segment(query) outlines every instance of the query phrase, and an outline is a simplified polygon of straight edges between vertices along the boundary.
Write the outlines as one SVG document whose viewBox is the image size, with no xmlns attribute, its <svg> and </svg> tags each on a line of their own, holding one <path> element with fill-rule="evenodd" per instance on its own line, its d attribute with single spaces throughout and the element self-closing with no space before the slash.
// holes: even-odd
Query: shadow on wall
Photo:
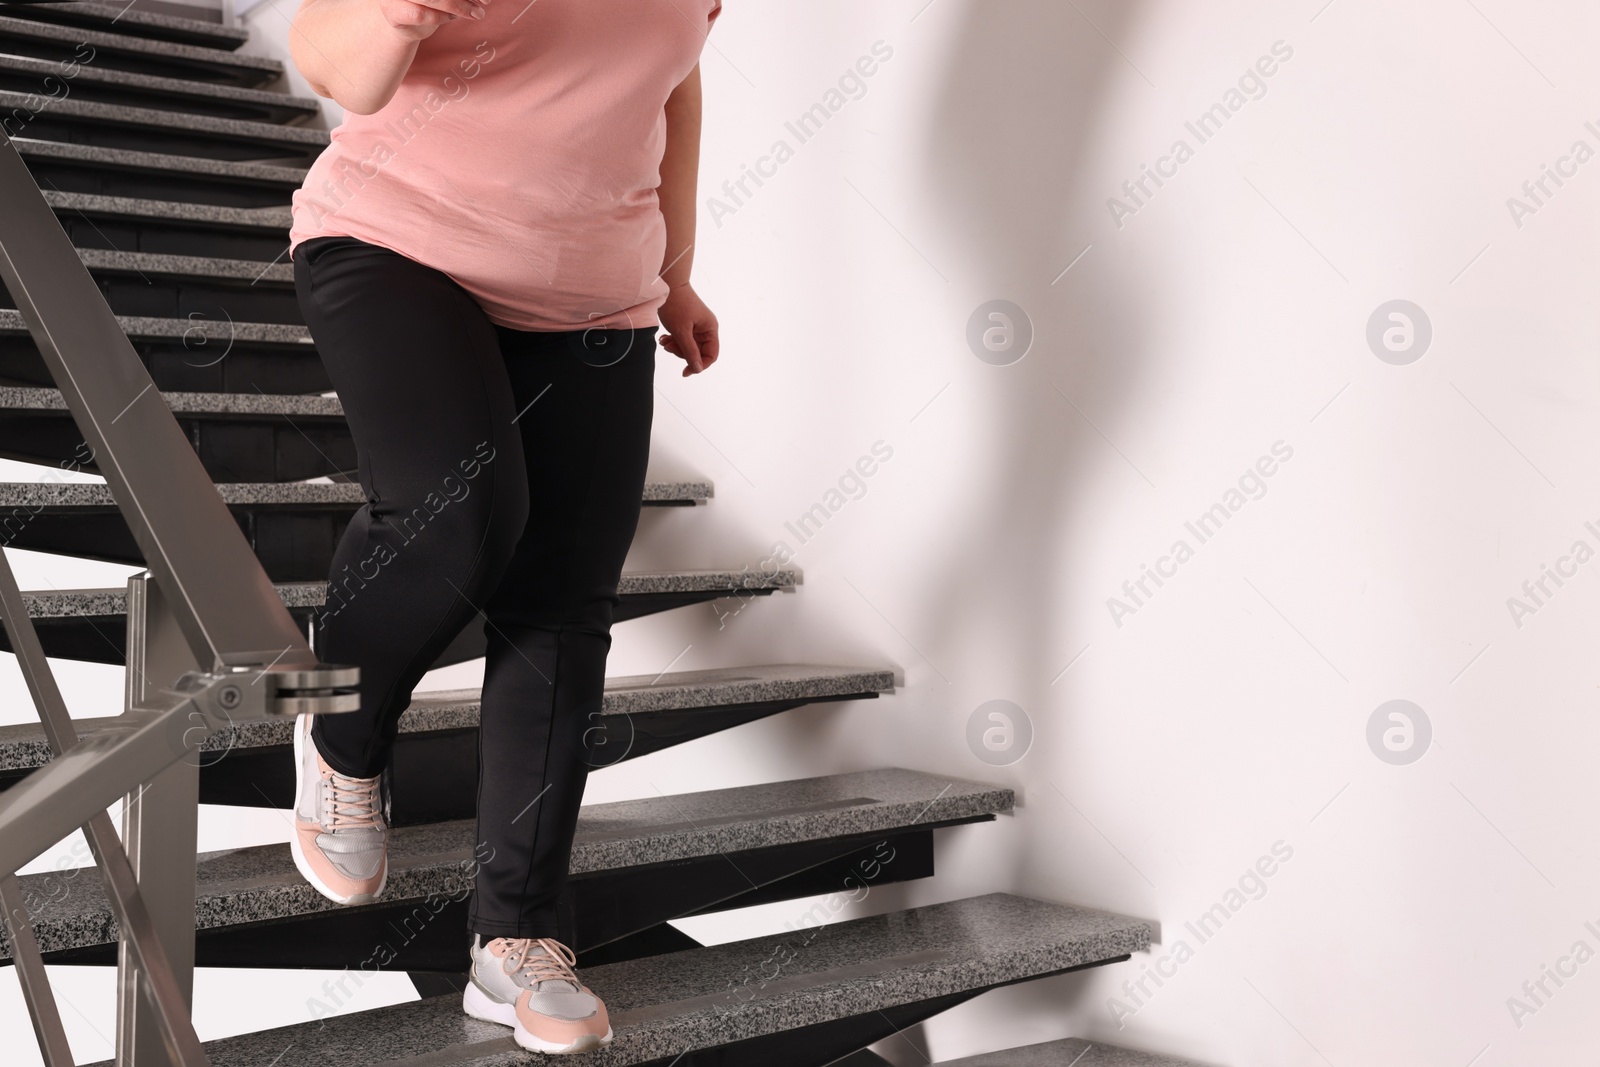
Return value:
<svg viewBox="0 0 1600 1067">
<path fill-rule="evenodd" d="M 929 648 L 987 650 L 983 674 L 1010 689 L 988 695 L 1021 703 L 1033 721 L 1035 762 L 1063 748 L 1072 675 L 1050 684 L 1091 636 L 1067 631 L 1069 612 L 1058 597 L 1099 599 L 1104 590 L 1069 588 L 1059 571 L 1073 549 L 1067 538 L 1087 485 L 1101 476 L 1143 480 L 1099 433 L 1116 442 L 1122 414 L 1135 399 L 1144 360 L 1144 314 L 1135 293 L 1090 253 L 1064 276 L 1061 272 L 1088 246 L 1117 240 L 1104 204 L 1110 193 L 1083 172 L 1087 153 L 1099 140 L 1111 92 L 1130 81 L 1144 89 L 1143 77 L 1117 51 L 1134 37 L 1144 5 L 1137 0 L 1043 4 L 1020 0 L 987 0 L 965 5 L 962 28 L 952 37 L 943 89 L 928 111 L 921 162 L 931 202 L 937 204 L 962 255 L 961 273 L 989 289 L 987 296 L 1020 305 L 1033 324 L 1034 344 L 1023 360 L 1008 366 L 984 366 L 959 343 L 951 344 L 975 365 L 955 369 L 951 393 L 976 383 L 989 412 L 970 408 L 969 424 L 987 425 L 990 439 L 971 442 L 984 464 L 964 490 L 930 500 L 927 528 L 944 530 L 944 558 L 927 559 L 919 570 L 938 577 L 924 602 Z M 1037 769 L 1029 775 L 1042 816 L 1075 818 Z M 1002 882 L 1020 886 L 1036 878 L 1026 848 Z M 1034 993 L 1049 1016 L 1060 1016 L 1062 984 Z M 947 708 L 947 728 L 962 728 L 972 707 Z M 910 1052 L 898 1037 L 877 1049 L 888 1057 Z M 906 1035 L 926 1050 L 925 1035 Z M 955 693 L 971 691 L 955 676 Z M 985 635 L 1004 633 L 1003 646 Z M 961 322 L 975 309 L 960 307 Z"/>
</svg>

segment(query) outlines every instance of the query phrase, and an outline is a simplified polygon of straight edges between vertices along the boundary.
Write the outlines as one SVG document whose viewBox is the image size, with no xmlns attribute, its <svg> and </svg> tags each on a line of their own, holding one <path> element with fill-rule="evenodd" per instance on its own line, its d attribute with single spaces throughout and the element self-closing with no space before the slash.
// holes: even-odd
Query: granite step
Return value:
<svg viewBox="0 0 1600 1067">
<path fill-rule="evenodd" d="M 305 123 L 320 116 L 320 102 L 315 98 L 289 95 L 284 93 L 85 66 L 80 66 L 68 84 L 63 81 L 60 62 L 13 55 L 0 55 L 0 89 L 51 96 L 63 96 L 62 85 L 68 85 L 67 96 L 71 99 L 226 118 L 285 124 Z M 26 10 L 14 5 L 5 9 L 8 14 Z"/>
<path fill-rule="evenodd" d="M 13 4 L 4 9 L 10 17 L 84 28 L 122 35 L 227 50 L 237 49 L 249 40 L 250 31 L 243 27 L 133 9 L 129 3 L 104 3 L 93 0 L 57 3 Z"/>
<path fill-rule="evenodd" d="M 651 869 L 661 878 L 670 867 L 690 868 L 693 861 L 725 857 L 736 866 L 742 853 L 839 840 L 852 852 L 861 838 L 988 819 L 1013 810 L 1013 791 L 999 786 L 896 768 L 582 806 L 569 867 L 573 880 L 570 895 L 577 905 L 603 881 Z M 286 844 L 241 848 L 201 855 L 198 865 L 197 931 L 272 923 L 283 938 L 295 937 L 293 921 L 341 910 L 312 889 L 298 872 Z M 389 876 L 382 904 L 401 913 L 417 902 L 467 896 L 472 888 L 476 826 L 471 819 L 391 830 Z M 72 878 L 72 893 L 61 893 L 62 872 L 49 872 L 20 879 L 42 951 L 52 954 L 116 943 L 119 933 L 98 877 Z M 601 946 L 592 940 L 579 940 L 571 946 L 582 953 Z M 665 919 L 642 914 L 639 921 L 653 925 Z M 720 902 L 697 899 L 697 911 Z M 0 947 L 0 959 L 9 958 L 9 948 Z M 637 933 L 613 926 L 611 932 Z"/>
<path fill-rule="evenodd" d="M 705 736 L 690 720 L 748 708 L 784 704 L 792 707 L 833 701 L 870 699 L 895 690 L 896 678 L 890 669 L 808 664 L 768 664 L 607 678 L 600 721 L 606 737 L 628 746 L 628 758 L 669 747 L 661 741 L 681 735 Z M 481 689 L 418 691 L 398 723 L 400 741 L 475 731 L 479 722 Z M 202 770 L 227 765 L 261 754 L 276 759 L 292 750 L 292 722 L 285 720 L 243 724 L 216 732 L 202 741 Z M 39 723 L 0 726 L 0 788 L 6 787 L 50 760 L 50 752 Z M 237 796 L 236 802 L 204 797 L 203 802 L 287 808 L 292 802 L 292 792 L 254 799 L 220 781 L 211 790 Z M 107 718 L 80 718 L 74 721 L 83 736 L 99 731 L 114 720 Z M 621 759 L 613 757 L 595 762 L 606 766 Z"/>
<path fill-rule="evenodd" d="M 278 394 L 260 392 L 218 393 L 149 390 L 148 395 L 132 402 L 166 401 L 215 482 L 290 482 L 352 474 L 356 469 L 355 449 L 338 397 Z M 86 461 L 83 440 L 58 390 L 27 386 L 0 386 L 0 457 L 97 474 L 93 463 Z"/>
<path fill-rule="evenodd" d="M 214 482 L 289 482 L 356 471 L 356 453 L 338 400 L 332 397 L 235 393 L 151 392 L 133 402 L 165 402 L 173 412 Z M 0 385 L 0 457 L 93 473 L 97 471 L 87 454 L 83 439 L 58 390 Z"/>
<path fill-rule="evenodd" d="M 821 704 L 874 699 L 895 689 L 894 673 L 888 669 L 781 663 L 608 679 L 594 737 L 592 763 L 597 768 L 644 756 L 781 713 Z M 393 826 L 412 826 L 472 817 L 476 810 L 480 689 L 418 692 L 400 721 L 398 739 L 389 771 Z M 222 731 L 204 742 L 199 789 L 202 803 L 286 809 L 293 805 L 294 787 L 290 729 L 286 723 L 262 723 Z M 7 788 L 48 759 L 42 733 L 36 724 L 0 728 L 0 789 Z M 104 720 L 80 720 L 82 730 L 100 729 Z"/>
<path fill-rule="evenodd" d="M 274 581 L 312 580 L 330 575 L 333 553 L 347 525 L 366 498 L 358 483 L 228 483 L 217 486 L 265 570 Z M 0 540 L 10 547 L 140 566 L 144 560 L 106 485 L 97 483 L 24 482 L 0 484 Z M 692 506 L 705 503 L 713 493 L 710 483 L 652 480 L 645 485 L 643 504 L 648 507 Z"/>
<path fill-rule="evenodd" d="M 1205 1067 L 1193 1061 L 1076 1039 L 1063 1039 L 948 1061 L 939 1061 L 931 1067 Z"/>
<path fill-rule="evenodd" d="M 125 663 L 126 604 L 124 588 L 29 591 L 23 595 L 47 654 L 56 658 L 120 665 Z M 732 598 L 745 601 L 754 597 L 793 591 L 803 579 L 799 568 L 788 567 L 751 569 L 747 566 L 740 570 L 694 569 L 652 572 L 624 572 L 618 587 L 621 603 L 613 616 L 617 623 L 667 610 Z M 308 627 L 315 613 L 327 603 L 327 582 L 275 583 L 280 596 L 303 627 Z M 482 657 L 485 645 L 481 616 L 467 627 L 431 666 L 437 668 Z M 359 595 L 358 576 L 345 580 L 345 602 Z M 9 650 L 9 642 L 0 642 L 0 650 Z M 730 613 L 743 608 L 742 604 L 726 609 Z"/>
<path fill-rule="evenodd" d="M 333 388 L 304 325 L 231 322 L 202 315 L 184 319 L 120 316 L 119 321 L 162 392 L 221 393 L 318 394 Z M 0 310 L 0 384 L 50 387 L 54 383 L 18 310 Z"/>
<path fill-rule="evenodd" d="M 330 142 L 326 130 L 195 114 L 70 98 L 49 99 L 31 93 L 0 90 L 0 113 L 8 114 L 8 132 L 30 138 L 226 161 L 270 162 L 288 166 L 308 166 Z"/>
<path fill-rule="evenodd" d="M 78 249 L 79 257 L 92 272 L 132 274 L 154 277 L 238 281 L 256 284 L 268 283 L 280 286 L 293 284 L 293 268 L 289 262 L 266 262 L 210 257 L 183 256 L 122 250 Z"/>
<path fill-rule="evenodd" d="M 365 500 L 361 486 L 350 482 L 292 482 L 284 483 L 225 483 L 215 486 L 228 506 L 263 514 L 275 511 L 353 511 Z M 55 514 L 68 515 L 117 513 L 117 506 L 106 483 L 0 482 L 0 508 L 28 509 L 35 514 Z M 711 482 L 652 480 L 645 485 L 643 503 L 647 506 L 694 506 L 706 503 L 715 493 Z"/>
<path fill-rule="evenodd" d="M 305 169 L 260 163 L 227 161 L 19 137 L 12 140 L 42 190 L 175 201 L 241 208 L 286 207 L 305 178 Z"/>
<path fill-rule="evenodd" d="M 288 208 L 233 208 L 157 200 L 107 196 L 46 190 L 43 194 L 76 247 L 175 256 L 191 256 L 267 263 L 284 260 L 292 218 Z"/>
<path fill-rule="evenodd" d="M 998 893 L 589 968 L 582 977 L 607 1004 L 616 1038 L 606 1049 L 584 1054 L 587 1067 L 655 1064 L 700 1067 L 710 1063 L 786 1065 L 825 1062 L 830 1039 L 840 1056 L 944 1008 L 993 988 L 1125 959 L 1150 945 L 1151 927 L 1138 919 Z M 544 1061 L 517 1049 L 507 1029 L 465 1017 L 457 994 L 206 1043 L 206 1052 L 213 1067 L 341 1067 L 353 1063 L 415 1067 L 489 1067 Z"/>
<path fill-rule="evenodd" d="M 99 249 L 79 249 L 79 254 L 114 313 L 121 316 L 290 325 L 301 324 L 302 318 L 294 287 L 293 265 L 286 260 L 278 263 Z M 0 303 L 14 309 L 15 302 L 0 284 Z"/>
<path fill-rule="evenodd" d="M 0 52 L 61 62 L 63 79 L 69 81 L 81 65 L 162 76 L 257 88 L 279 80 L 285 71 L 282 62 L 268 57 L 241 54 L 230 51 L 15 17 L 8 5 L 0 19 Z"/>
</svg>

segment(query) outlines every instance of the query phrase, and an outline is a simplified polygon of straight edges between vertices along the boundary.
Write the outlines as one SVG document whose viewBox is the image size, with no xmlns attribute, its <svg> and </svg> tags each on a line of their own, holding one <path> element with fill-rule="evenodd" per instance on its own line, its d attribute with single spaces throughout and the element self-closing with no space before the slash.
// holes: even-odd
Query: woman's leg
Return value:
<svg viewBox="0 0 1600 1067">
<path fill-rule="evenodd" d="M 654 328 L 630 331 L 542 334 L 500 330 L 505 361 L 521 408 L 518 420 L 528 473 L 531 515 L 508 568 L 486 606 L 489 639 L 480 729 L 479 865 L 469 925 L 486 940 L 497 937 L 569 939 L 558 929 L 556 900 L 564 887 L 581 797 L 599 733 L 606 661 L 621 569 L 639 519 L 650 442 L 656 345 Z"/>
<path fill-rule="evenodd" d="M 358 779 L 381 774 L 412 690 L 440 653 L 480 608 L 504 571 L 527 520 L 528 485 L 512 387 L 494 328 L 471 297 L 445 275 L 385 249 L 343 237 L 309 240 L 295 251 L 295 274 L 300 303 L 354 435 L 365 499 L 336 548 L 327 605 L 318 615 L 315 641 L 322 660 L 360 666 L 360 711 L 316 718 L 313 734 L 317 750 L 333 771 Z"/>
</svg>

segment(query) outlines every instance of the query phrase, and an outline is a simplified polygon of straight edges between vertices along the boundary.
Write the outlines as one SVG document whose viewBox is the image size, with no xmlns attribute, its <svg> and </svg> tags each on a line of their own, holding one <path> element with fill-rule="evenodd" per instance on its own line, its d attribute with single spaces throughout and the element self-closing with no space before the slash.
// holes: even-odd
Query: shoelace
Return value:
<svg viewBox="0 0 1600 1067">
<path fill-rule="evenodd" d="M 379 829 L 379 778 L 365 779 L 351 778 L 330 771 L 324 782 L 326 793 L 327 831 L 333 832 L 343 829 Z"/>
<path fill-rule="evenodd" d="M 540 981 L 550 980 L 571 982 L 575 988 L 581 985 L 572 969 L 576 962 L 575 953 L 559 942 L 546 938 L 532 939 L 505 939 L 511 950 L 506 959 L 507 973 L 529 979 L 532 988 L 537 989 Z"/>
</svg>

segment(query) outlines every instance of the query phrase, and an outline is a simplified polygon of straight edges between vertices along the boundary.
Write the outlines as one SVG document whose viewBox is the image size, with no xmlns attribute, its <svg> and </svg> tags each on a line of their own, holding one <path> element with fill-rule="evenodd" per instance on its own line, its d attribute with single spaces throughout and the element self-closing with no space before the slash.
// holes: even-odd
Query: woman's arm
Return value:
<svg viewBox="0 0 1600 1067">
<path fill-rule="evenodd" d="M 482 17 L 485 0 L 304 0 L 293 19 L 290 47 L 294 63 L 316 93 L 334 100 L 351 113 L 370 114 L 380 110 L 393 97 L 413 59 L 420 41 L 431 35 L 440 26 L 459 17 Z"/>
<path fill-rule="evenodd" d="M 697 220 L 697 188 L 700 150 L 702 103 L 699 65 L 673 92 L 666 103 L 667 141 L 660 169 L 659 202 L 666 224 L 666 252 L 660 276 L 669 284 L 669 295 L 658 313 L 663 327 L 669 332 L 661 340 L 662 347 L 687 361 L 683 376 L 698 373 L 716 361 L 719 353 L 718 321 L 690 285 Z"/>
</svg>

